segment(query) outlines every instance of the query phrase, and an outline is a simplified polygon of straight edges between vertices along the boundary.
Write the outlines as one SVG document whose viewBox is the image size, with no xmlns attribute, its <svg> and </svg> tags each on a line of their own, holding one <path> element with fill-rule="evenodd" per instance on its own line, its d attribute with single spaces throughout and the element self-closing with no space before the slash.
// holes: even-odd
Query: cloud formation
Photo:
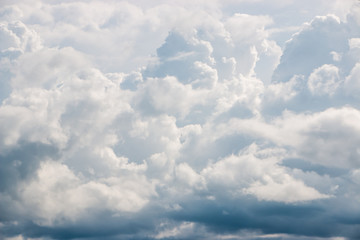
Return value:
<svg viewBox="0 0 360 240">
<path fill-rule="evenodd" d="M 360 107 L 359 103 L 360 73 L 360 4 L 356 1 L 272 1 L 171 1 L 65 1 L 65 0 L 2 1 L 0 11 L 0 236 L 4 239 L 297 239 L 358 239 L 360 235 L 360 193 Z"/>
</svg>

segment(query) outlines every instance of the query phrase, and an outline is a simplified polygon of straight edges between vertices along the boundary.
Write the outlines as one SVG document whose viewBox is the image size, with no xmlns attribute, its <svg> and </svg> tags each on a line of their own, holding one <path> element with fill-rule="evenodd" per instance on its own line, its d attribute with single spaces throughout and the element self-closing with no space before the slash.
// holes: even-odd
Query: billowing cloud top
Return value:
<svg viewBox="0 0 360 240">
<path fill-rule="evenodd" d="M 0 7 L 0 239 L 292 239 L 360 239 L 360 2 L 351 0 L 199 1 L 130 1 L 2 0 Z"/>
</svg>

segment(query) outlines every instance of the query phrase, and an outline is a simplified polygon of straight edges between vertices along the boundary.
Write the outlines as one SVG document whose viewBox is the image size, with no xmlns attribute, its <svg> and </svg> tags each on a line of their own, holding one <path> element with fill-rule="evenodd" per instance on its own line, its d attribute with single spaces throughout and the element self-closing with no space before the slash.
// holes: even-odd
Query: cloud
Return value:
<svg viewBox="0 0 360 240">
<path fill-rule="evenodd" d="M 135 1 L 19 1 L 4 1 L 0 9 L 0 221 L 0 238 L 9 239 L 301 239 L 356 239 L 360 237 L 359 202 L 359 126 L 360 116 L 358 99 L 359 75 L 359 4 L 354 1 L 281 1 L 268 2 L 264 1 Z"/>
<path fill-rule="evenodd" d="M 358 93 L 359 79 L 360 69 L 360 65 L 358 62 L 354 67 L 349 75 L 346 79 L 344 85 L 346 94 L 347 94 L 356 98 L 357 95 L 358 97 L 357 91 Z"/>
<path fill-rule="evenodd" d="M 337 67 L 330 65 L 324 65 L 319 68 L 316 69 L 310 74 L 308 82 L 308 87 L 311 93 L 315 95 L 316 94 L 322 95 L 326 94 L 329 95 L 333 95 L 335 92 L 339 84 L 339 71 Z"/>
<path fill-rule="evenodd" d="M 34 30 L 28 28 L 25 24 L 20 21 L 0 21 L 0 37 L 1 41 L 0 48 L 0 60 L 1 64 L 0 71 L 1 69 L 0 75 L 2 80 L 0 83 L 0 101 L 4 100 L 11 92 L 11 85 L 10 81 L 11 75 L 11 67 L 14 62 L 22 53 L 27 52 L 32 52 L 37 50 L 42 47 L 42 43 L 40 38 Z M 19 9 L 15 8 L 4 9 L 5 14 L 7 9 L 9 13 L 4 16 L 18 13 Z"/>
<path fill-rule="evenodd" d="M 38 171 L 36 180 L 30 182 L 25 186 L 21 186 L 21 197 L 26 205 L 22 207 L 31 210 L 30 214 L 35 218 L 38 219 L 37 224 L 42 225 L 53 225 L 61 219 L 65 219 L 75 221 L 81 218 L 90 216 L 103 208 L 110 210 L 115 214 L 119 212 L 138 212 L 148 201 L 148 197 L 154 194 L 151 184 L 146 181 L 143 176 L 127 176 L 125 179 L 113 177 L 105 178 L 100 181 L 85 181 L 76 175 L 65 165 L 51 161 L 42 162 Z"/>
<path fill-rule="evenodd" d="M 220 160 L 204 169 L 203 173 L 210 184 L 219 187 L 225 184 L 225 188 L 231 191 L 231 195 L 251 194 L 256 196 L 260 200 L 287 202 L 287 203 L 294 202 L 311 200 L 329 197 L 321 194 L 314 189 L 308 187 L 298 180 L 294 179 L 286 173 L 286 170 L 277 165 L 278 157 L 276 150 L 268 149 L 263 150 L 257 154 L 257 146 L 252 145 L 238 156 L 232 156 Z"/>
<path fill-rule="evenodd" d="M 335 16 L 329 15 L 325 17 L 318 17 L 311 21 L 309 24 L 305 25 L 303 30 L 294 35 L 287 45 L 278 67 L 274 73 L 273 79 L 275 82 L 288 81 L 294 75 L 305 75 L 307 78 L 314 68 L 320 67 L 321 65 L 331 63 L 331 59 L 329 55 L 331 51 L 340 52 L 344 52 L 347 46 L 348 33 L 344 32 L 344 28 L 340 25 L 344 24 Z"/>
</svg>

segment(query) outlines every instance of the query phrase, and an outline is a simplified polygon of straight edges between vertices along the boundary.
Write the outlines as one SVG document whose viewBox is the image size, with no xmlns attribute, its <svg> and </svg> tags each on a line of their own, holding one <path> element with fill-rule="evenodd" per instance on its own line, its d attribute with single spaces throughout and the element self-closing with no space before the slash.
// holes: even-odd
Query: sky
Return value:
<svg viewBox="0 0 360 240">
<path fill-rule="evenodd" d="M 198 0 L 134 0 L 130 1 L 60 0 L 0 0 L 0 240 L 124 239 L 198 239 L 345 240 L 360 239 L 360 2 L 356 0 Z"/>
</svg>

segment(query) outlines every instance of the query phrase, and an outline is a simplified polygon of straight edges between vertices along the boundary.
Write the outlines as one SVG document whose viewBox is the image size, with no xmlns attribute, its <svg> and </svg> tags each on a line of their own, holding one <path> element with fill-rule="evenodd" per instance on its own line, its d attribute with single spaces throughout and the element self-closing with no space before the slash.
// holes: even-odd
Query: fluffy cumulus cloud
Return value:
<svg viewBox="0 0 360 240">
<path fill-rule="evenodd" d="M 216 1 L 131 1 L 3 0 L 0 7 L 0 239 L 318 239 L 360 239 L 360 224 L 360 3 L 354 0 L 278 1 Z"/>
</svg>

